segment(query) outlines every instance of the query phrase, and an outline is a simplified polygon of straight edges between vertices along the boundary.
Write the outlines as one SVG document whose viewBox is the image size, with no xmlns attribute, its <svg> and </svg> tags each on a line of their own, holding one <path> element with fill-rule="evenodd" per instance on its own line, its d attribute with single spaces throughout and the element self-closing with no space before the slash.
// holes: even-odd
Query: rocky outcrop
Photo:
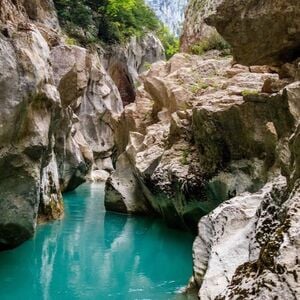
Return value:
<svg viewBox="0 0 300 300">
<path fill-rule="evenodd" d="M 135 98 L 138 75 L 147 69 L 154 62 L 165 59 L 164 48 L 159 39 L 150 32 L 143 37 L 140 38 L 136 37 L 132 37 L 129 43 L 125 47 L 117 46 L 113 46 L 106 50 L 107 68 L 108 72 L 118 88 L 124 105 L 126 105 L 133 102 Z"/>
<path fill-rule="evenodd" d="M 219 1 L 203 0 L 190 0 L 185 13 L 185 17 L 181 34 L 180 39 L 180 50 L 183 52 L 191 52 L 193 46 L 199 44 L 201 41 L 206 40 L 210 37 L 217 34 L 216 30 L 213 26 L 209 26 L 205 21 L 205 20 L 212 12 L 214 8 L 213 2 L 214 3 Z"/>
<path fill-rule="evenodd" d="M 59 187 L 57 166 L 54 154 L 54 137 L 56 133 L 53 123 L 58 118 L 60 109 L 60 100 L 58 92 L 51 82 L 52 71 L 48 62 L 50 57 L 50 47 L 39 30 L 38 26 L 31 23 L 26 23 L 33 15 L 28 2 L 24 7 L 22 2 L 14 2 L 7 1 L 0 8 L 1 13 L 0 56 L 1 73 L 0 77 L 1 117 L 0 134 L 1 148 L 0 163 L 1 167 L 0 184 L 0 203 L 1 209 L 0 224 L 0 248 L 4 249 L 15 246 L 33 235 L 38 214 L 46 218 L 59 217 L 63 214 L 61 192 Z M 48 15 L 39 9 L 35 17 Z"/>
<path fill-rule="evenodd" d="M 244 1 L 218 0 L 193 0 L 190 3 L 186 13 L 186 18 L 181 39 L 181 47 L 182 51 L 186 51 L 195 43 L 207 37 L 215 27 L 218 31 L 232 47 L 233 54 L 237 62 L 247 65 L 260 64 L 280 64 L 292 61 L 299 57 L 300 45 L 300 29 L 299 24 L 300 12 L 298 0 L 293 0 L 285 1 L 281 0 L 260 2 L 251 0 Z"/>
<path fill-rule="evenodd" d="M 284 177 L 279 177 L 268 184 L 257 193 L 243 195 L 231 199 L 220 206 L 212 213 L 200 220 L 199 227 L 199 234 L 194 243 L 194 274 L 191 285 L 200 287 L 199 294 L 200 299 L 238 299 L 242 298 L 253 299 L 273 299 L 277 297 L 285 299 L 297 299 L 300 291 L 298 277 L 300 271 L 298 262 L 299 242 L 299 177 L 291 190 Z"/>
<path fill-rule="evenodd" d="M 53 4 L 51 0 L 12 1 L 6 0 L 1 2 L 0 13 L 0 98 L 1 102 L 0 119 L 0 164 L 1 168 L 0 181 L 0 250 L 15 247 L 33 235 L 37 222 L 60 218 L 63 214 L 62 192 L 74 189 L 83 182 L 92 169 L 112 169 L 111 157 L 114 143 L 111 125 L 115 116 L 123 110 L 121 98 L 115 85 L 102 66 L 97 54 L 75 46 L 70 47 L 63 44 Z"/>
<path fill-rule="evenodd" d="M 196 289 L 200 299 L 298 299 L 300 292 L 298 278 L 300 274 L 298 258 L 300 236 L 299 235 L 299 131 L 300 94 L 299 77 L 299 5 L 294 1 L 265 1 L 261 3 L 254 1 L 208 1 L 211 5 L 211 13 L 202 19 L 203 11 L 194 15 L 216 28 L 232 46 L 235 60 L 251 67 L 235 65 L 226 73 L 234 82 L 239 77 L 250 78 L 248 73 L 274 74 L 265 80 L 261 90 L 253 91 L 250 86 L 242 92 L 243 104 L 238 104 L 239 108 L 235 112 L 237 102 L 229 108 L 226 102 L 220 102 L 223 107 L 220 111 L 218 97 L 214 98 L 210 104 L 193 110 L 195 141 L 199 148 L 199 161 L 206 174 L 217 172 L 213 177 L 218 179 L 214 195 L 218 200 L 225 199 L 222 195 L 227 194 L 230 200 L 224 202 L 206 216 L 201 218 L 198 227 L 198 234 L 193 246 L 194 272 L 188 290 Z M 223 88 L 234 96 L 238 90 L 227 83 L 223 84 Z M 268 66 L 251 66 L 253 64 L 279 65 L 278 69 Z M 248 186 L 243 193 L 239 187 Z M 254 179 L 253 174 L 260 175 Z M 235 186 L 233 194 L 231 186 Z M 243 162 L 248 166 L 244 169 Z"/>
<path fill-rule="evenodd" d="M 124 212 L 137 213 L 154 211 L 164 217 L 172 225 L 195 228 L 199 218 L 218 206 L 221 202 L 246 191 L 253 192 L 258 191 L 279 168 L 284 151 L 278 150 L 278 144 L 284 149 L 293 130 L 295 121 L 291 107 L 293 101 L 286 90 L 278 94 L 260 94 L 266 80 L 279 80 L 278 74 L 265 72 L 263 68 L 255 67 L 249 68 L 238 65 L 231 66 L 230 59 L 218 58 L 216 51 L 204 57 L 190 56 L 186 54 L 176 55 L 167 63 L 161 62 L 153 65 L 151 69 L 141 77 L 143 84 L 139 89 L 135 103 L 127 106 L 120 121 L 120 131 L 115 137 L 122 136 L 117 143 L 122 159 L 122 169 L 133 174 L 121 180 L 117 160 L 117 170 L 107 182 L 106 205 L 107 209 L 114 209 L 112 203 L 119 203 Z"/>
<path fill-rule="evenodd" d="M 279 68 L 253 65 L 249 67 L 233 63 L 231 58 L 221 58 L 216 50 L 201 57 L 178 53 L 170 61 L 153 64 L 150 70 L 142 75 L 135 102 L 126 107 L 118 123 L 116 132 L 118 156 L 116 169 L 106 183 L 105 205 L 106 209 L 135 214 L 159 214 L 171 225 L 195 229 L 199 219 L 198 235 L 194 244 L 194 272 L 188 290 L 196 289 L 201 299 L 269 299 L 280 298 L 297 299 L 299 292 L 298 276 L 300 271 L 298 267 L 299 221 L 298 205 L 299 199 L 299 102 L 300 96 L 298 59 Z"/>
<path fill-rule="evenodd" d="M 71 129 L 72 140 L 65 140 L 61 147 L 64 151 L 57 151 L 65 155 L 59 157 L 62 176 L 66 189 L 73 189 L 81 183 L 85 181 L 85 177 L 92 167 L 92 171 L 103 170 L 109 171 L 113 170 L 111 158 L 114 147 L 114 143 L 113 120 L 123 111 L 123 105 L 117 88 L 107 73 L 102 65 L 98 55 L 80 47 L 62 45 L 53 48 L 51 54 L 51 62 L 54 72 L 54 80 L 59 92 L 61 96 L 62 105 L 71 112 L 70 119 L 72 120 Z M 85 166 L 81 161 L 86 161 L 91 166 Z"/>
<path fill-rule="evenodd" d="M 294 60 L 299 57 L 300 45 L 300 29 L 299 25 L 300 13 L 299 3 L 295 0 L 285 1 L 267 1 L 261 4 L 250 0 L 245 2 L 237 1 L 233 4 L 232 1 L 222 1 L 217 5 L 215 13 L 208 18 L 208 23 L 214 25 L 220 33 L 232 46 L 234 55 L 237 61 L 244 64 L 276 64 Z"/>
</svg>

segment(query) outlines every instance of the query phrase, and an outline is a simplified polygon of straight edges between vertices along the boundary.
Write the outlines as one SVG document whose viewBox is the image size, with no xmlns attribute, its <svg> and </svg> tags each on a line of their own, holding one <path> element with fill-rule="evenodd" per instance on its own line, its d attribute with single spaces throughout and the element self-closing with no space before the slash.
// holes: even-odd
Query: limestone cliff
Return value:
<svg viewBox="0 0 300 300">
<path fill-rule="evenodd" d="M 145 2 L 152 8 L 158 17 L 171 31 L 171 32 L 177 36 L 179 35 L 181 30 L 182 24 L 184 17 L 184 12 L 188 2 L 188 0 L 146 0 Z"/>
<path fill-rule="evenodd" d="M 138 79 L 139 74 L 146 70 L 154 62 L 165 59 L 164 49 L 162 43 L 156 36 L 151 33 L 147 33 L 144 37 L 132 37 L 129 43 L 123 46 L 117 45 L 107 47 L 105 55 L 106 63 L 106 68 L 108 72 L 118 88 L 124 105 L 131 103 L 135 100 L 137 79 Z"/>
<path fill-rule="evenodd" d="M 199 13 L 200 18 L 190 19 L 190 26 L 198 26 L 201 37 L 204 21 L 216 27 L 232 45 L 234 57 L 222 57 L 218 51 L 212 51 L 200 56 L 192 56 L 184 53 L 175 55 L 170 61 L 155 63 L 148 72 L 142 74 L 135 102 L 125 107 L 117 126 L 116 141 L 119 156 L 116 162 L 116 170 L 107 181 L 105 203 L 107 209 L 135 214 L 156 214 L 161 216 L 171 225 L 191 228 L 198 232 L 194 247 L 194 273 L 188 290 L 196 289 L 200 299 L 281 299 L 297 299 L 300 294 L 298 278 L 300 274 L 298 259 L 300 237 L 299 232 L 299 138 L 300 102 L 299 61 L 297 30 L 300 18 L 297 14 L 299 5 L 292 1 L 265 1 L 259 4 L 253 1 L 221 1 L 201 1 L 199 11 L 194 8 L 193 14 Z M 244 40 L 249 42 L 249 50 L 244 49 Z M 288 11 L 293 12 L 293 18 L 288 18 Z M 291 32 L 283 33 L 287 28 L 294 28 Z M 271 35 L 277 35 L 271 43 Z M 283 22 L 276 22 L 276 16 Z"/>
<path fill-rule="evenodd" d="M 117 86 L 107 71 L 107 61 L 103 56 L 103 50 L 98 48 L 90 49 L 67 45 L 66 40 L 60 29 L 52 0 L 0 0 L 0 95 L 1 104 L 0 115 L 0 250 L 15 247 L 33 235 L 37 223 L 59 218 L 63 215 L 62 192 L 72 190 L 89 178 L 96 179 L 103 176 L 102 170 L 113 171 L 112 156 L 115 148 L 114 133 L 114 125 L 123 108 L 123 103 Z M 149 36 L 147 40 L 133 42 L 128 46 L 131 66 L 131 72 L 138 72 L 144 62 L 163 57 L 163 48 L 156 38 Z"/>
<path fill-rule="evenodd" d="M 219 1 L 218 0 L 214 1 L 210 0 L 190 0 L 185 13 L 185 17 L 181 34 L 180 39 L 180 50 L 183 52 L 190 52 L 193 46 L 202 41 L 208 38 L 212 35 L 216 33 L 216 29 L 212 26 L 210 26 L 204 21 L 212 12 L 214 8 L 214 3 Z"/>
<path fill-rule="evenodd" d="M 260 64 L 269 64 L 276 65 L 292 61 L 299 57 L 300 45 L 300 30 L 299 26 L 300 10 L 299 4 L 297 0 L 281 1 L 283 0 L 257 2 L 253 0 L 242 1 L 238 0 L 191 0 L 187 9 L 181 39 L 181 51 L 189 51 L 193 45 L 202 41 L 212 34 L 217 30 L 232 47 L 233 54 L 237 62 L 247 65 Z"/>
</svg>

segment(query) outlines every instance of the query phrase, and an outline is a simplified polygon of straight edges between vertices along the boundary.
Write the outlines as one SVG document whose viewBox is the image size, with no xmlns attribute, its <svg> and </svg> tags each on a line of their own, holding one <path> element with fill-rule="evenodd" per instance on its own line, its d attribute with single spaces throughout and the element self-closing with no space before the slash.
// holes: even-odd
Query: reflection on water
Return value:
<svg viewBox="0 0 300 300">
<path fill-rule="evenodd" d="M 15 250 L 0 253 L 0 300 L 23 299 L 38 300 L 67 299 L 131 299 L 183 299 L 175 292 L 187 282 L 192 272 L 191 251 L 193 237 L 186 233 L 170 229 L 159 221 L 140 217 L 130 217 L 105 212 L 103 205 L 103 185 L 94 185 L 84 185 L 74 192 L 65 195 L 65 205 L 66 215 L 64 220 L 50 224 L 44 225 L 39 228 L 35 238 Z"/>
</svg>

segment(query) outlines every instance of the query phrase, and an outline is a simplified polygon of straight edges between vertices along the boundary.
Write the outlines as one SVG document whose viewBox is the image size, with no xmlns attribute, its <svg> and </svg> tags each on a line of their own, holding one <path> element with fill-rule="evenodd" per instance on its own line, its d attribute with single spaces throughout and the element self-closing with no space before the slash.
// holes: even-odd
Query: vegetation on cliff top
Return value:
<svg viewBox="0 0 300 300">
<path fill-rule="evenodd" d="M 58 14 L 59 19 L 62 26 L 72 41 L 76 40 L 79 44 L 86 45 L 100 41 L 107 44 L 122 43 L 126 42 L 132 36 L 142 36 L 147 32 L 154 32 L 161 40 L 166 50 L 167 56 L 171 56 L 178 51 L 178 41 L 162 23 L 158 19 L 153 11 L 145 4 L 144 0 L 54 0 Z"/>
</svg>

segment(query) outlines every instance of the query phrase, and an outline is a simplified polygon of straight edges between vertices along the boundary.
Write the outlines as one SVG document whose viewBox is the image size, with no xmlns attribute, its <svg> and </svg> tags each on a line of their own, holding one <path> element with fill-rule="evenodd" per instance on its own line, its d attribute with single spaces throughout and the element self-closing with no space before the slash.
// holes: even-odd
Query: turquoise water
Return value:
<svg viewBox="0 0 300 300">
<path fill-rule="evenodd" d="M 80 187 L 75 191 L 65 195 L 65 217 L 62 221 L 40 226 L 34 239 L 27 242 L 15 250 L 0 253 L 0 300 L 20 300 L 101 299 L 119 299 L 123 300 L 146 299 L 160 300 L 169 299 L 185 299 L 175 292 L 186 284 L 192 272 L 191 250 L 193 237 L 185 232 L 169 229 L 161 221 L 138 217 L 131 217 L 105 212 L 103 204 L 103 185 L 90 185 L 86 184 Z"/>
</svg>

